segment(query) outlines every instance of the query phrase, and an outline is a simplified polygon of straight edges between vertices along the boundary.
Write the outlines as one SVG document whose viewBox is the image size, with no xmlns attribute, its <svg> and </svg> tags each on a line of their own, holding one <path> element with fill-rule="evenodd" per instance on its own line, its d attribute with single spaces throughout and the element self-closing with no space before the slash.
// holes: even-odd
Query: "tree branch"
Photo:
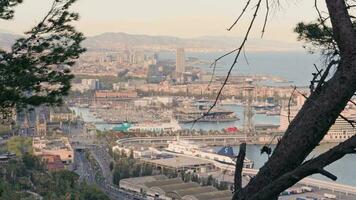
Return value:
<svg viewBox="0 0 356 200">
<path fill-rule="evenodd" d="M 284 190 L 286 187 L 290 187 L 292 186 L 304 178 L 313 174 L 319 173 L 335 181 L 337 177 L 324 169 L 328 165 L 340 159 L 346 155 L 356 152 L 356 135 L 349 139 L 317 157 L 305 162 L 300 166 L 294 170 L 290 172 L 285 174 L 276 180 L 270 183 L 259 192 L 250 199 L 252 200 L 271 199 L 277 193 Z"/>
<path fill-rule="evenodd" d="M 231 75 L 232 71 L 237 63 L 238 59 L 239 58 L 242 51 L 243 51 L 243 47 L 244 47 L 250 34 L 252 28 L 255 22 L 257 15 L 258 12 L 260 8 L 262 0 L 258 0 L 254 13 L 250 22 L 248 28 L 246 32 L 243 40 L 238 48 L 224 55 L 217 59 L 220 59 L 234 52 L 237 52 L 235 56 L 234 60 L 230 67 L 226 77 L 222 85 L 219 90 L 214 102 L 207 111 L 208 112 L 203 113 L 202 116 L 196 119 L 191 122 L 192 124 L 191 129 L 193 128 L 196 122 L 197 122 L 210 113 L 215 106 L 216 106 L 221 95 Z M 233 24 L 232 28 L 234 26 Z M 215 63 L 214 61 L 213 65 Z"/>
<path fill-rule="evenodd" d="M 291 101 L 294 94 L 297 88 L 298 87 L 294 86 L 293 90 L 289 99 L 288 104 L 288 122 L 290 123 L 291 122 L 290 117 L 290 111 Z"/>
<path fill-rule="evenodd" d="M 251 1 L 252 0 L 248 0 L 245 5 L 245 6 L 240 14 L 233 24 L 226 30 L 231 31 L 232 29 L 238 22 L 244 14 L 245 13 L 247 8 L 249 5 Z"/>
<path fill-rule="evenodd" d="M 356 43 L 356 38 L 355 31 L 351 22 L 347 8 L 344 0 L 326 0 L 327 7 L 329 12 L 333 29 L 334 37 L 337 43 L 340 50 L 340 53 L 345 55 L 349 55 L 354 54 L 352 53 L 356 51 L 355 49 L 356 49 L 355 45 L 351 45 Z"/>
<path fill-rule="evenodd" d="M 236 159 L 235 171 L 234 180 L 234 195 L 236 195 L 241 191 L 242 187 L 242 171 L 245 158 L 246 154 L 246 143 L 242 143 L 240 146 L 239 153 Z"/>
</svg>

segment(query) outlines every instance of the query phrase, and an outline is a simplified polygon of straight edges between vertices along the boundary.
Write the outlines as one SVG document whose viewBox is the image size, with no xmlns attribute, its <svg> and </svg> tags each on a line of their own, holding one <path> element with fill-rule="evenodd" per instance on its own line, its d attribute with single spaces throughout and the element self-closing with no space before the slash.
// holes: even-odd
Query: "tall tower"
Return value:
<svg viewBox="0 0 356 200">
<path fill-rule="evenodd" d="M 176 57 L 176 72 L 180 74 L 184 73 L 185 71 L 185 53 L 184 48 L 177 48 Z"/>
<path fill-rule="evenodd" d="M 253 115 L 252 103 L 253 99 L 253 89 L 254 91 L 253 80 L 251 79 L 246 79 L 244 88 L 246 100 L 244 108 L 244 118 L 243 129 L 244 133 L 249 134 L 254 133 L 255 129 L 254 130 Z"/>
</svg>

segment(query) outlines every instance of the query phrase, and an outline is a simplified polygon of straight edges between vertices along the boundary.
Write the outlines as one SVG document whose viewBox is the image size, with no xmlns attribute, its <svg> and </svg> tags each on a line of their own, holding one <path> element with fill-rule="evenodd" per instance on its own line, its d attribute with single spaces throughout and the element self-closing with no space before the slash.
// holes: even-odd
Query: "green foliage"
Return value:
<svg viewBox="0 0 356 200">
<path fill-rule="evenodd" d="M 27 152 L 25 153 L 24 153 L 22 157 L 22 161 L 27 169 L 31 170 L 35 169 L 39 170 L 44 169 L 44 166 L 39 157 L 33 155 Z"/>
<path fill-rule="evenodd" d="M 78 14 L 68 11 L 69 7 L 77 0 L 54 0 L 52 7 L 45 17 L 34 27 L 29 31 L 25 33 L 26 37 L 17 40 L 9 52 L 4 51 L 0 51 L 0 107 L 3 111 L 14 106 L 21 108 L 31 105 L 49 104 L 54 105 L 61 104 L 63 95 L 67 95 L 70 88 L 70 80 L 74 77 L 70 72 L 70 68 L 74 62 L 85 49 L 81 47 L 81 43 L 84 39 L 83 33 L 77 32 L 70 23 L 79 19 Z M 11 13 L 5 15 L 10 15 L 14 12 L 8 9 L 16 5 L 16 3 L 9 6 L 1 6 L 6 9 L 1 13 Z M 7 0 L 7 2 L 21 2 L 17 1 Z"/>
<path fill-rule="evenodd" d="M 17 156 L 21 157 L 23 154 L 28 153 L 32 153 L 32 138 L 28 137 L 23 137 L 18 136 L 14 137 L 11 137 L 6 143 L 7 152 L 16 153 Z"/>
<path fill-rule="evenodd" d="M 120 180 L 123 179 L 127 178 L 144 176 L 148 176 L 153 174 L 153 167 L 150 165 L 139 162 L 134 159 L 125 157 L 124 156 L 120 156 L 117 161 L 114 167 L 113 174 L 113 183 L 117 185 L 119 185 Z"/>
<path fill-rule="evenodd" d="M 311 53 L 315 53 L 316 51 L 320 51 L 325 55 L 329 55 L 333 54 L 335 50 L 334 46 L 334 42 L 332 33 L 332 29 L 329 27 L 323 26 L 322 24 L 318 23 L 310 23 L 306 24 L 302 22 L 299 22 L 294 30 L 298 35 L 298 40 L 306 42 L 309 45 L 303 46 Z"/>
<path fill-rule="evenodd" d="M 14 10 L 12 8 L 19 4 L 23 2 L 22 0 L 1 0 L 0 3 L 0 19 L 8 20 L 13 18 L 14 16 Z"/>
<path fill-rule="evenodd" d="M 80 191 L 80 200 L 109 200 L 109 198 L 98 188 L 94 186 L 83 185 L 81 190 Z"/>
<path fill-rule="evenodd" d="M 326 25 L 325 22 L 320 22 L 320 19 L 316 22 L 306 23 L 302 22 L 298 23 L 294 30 L 294 32 L 298 34 L 298 39 L 299 41 L 303 41 L 307 44 L 303 47 L 306 49 L 311 53 L 314 53 L 319 52 L 323 55 L 329 58 L 331 58 L 337 56 L 339 51 L 335 41 L 333 37 L 333 32 L 332 28 Z M 354 21 L 353 23 L 355 30 L 356 28 L 356 21 Z"/>
<path fill-rule="evenodd" d="M 9 134 L 11 131 L 10 126 L 5 124 L 0 124 L 0 137 L 2 135 Z"/>
<path fill-rule="evenodd" d="M 98 188 L 78 183 L 79 176 L 73 172 L 65 170 L 48 173 L 44 169 L 44 167 L 38 167 L 39 159 L 29 154 L 24 154 L 21 160 L 11 160 L 8 164 L 3 164 L 0 173 L 1 178 L 0 181 L 0 200 L 8 200 L 33 199 L 35 195 L 43 197 L 44 200 L 50 200 L 54 199 L 63 200 L 67 199 L 86 200 L 108 200 L 108 197 Z"/>
<path fill-rule="evenodd" d="M 207 185 L 213 185 L 214 179 L 210 174 L 207 179 Z"/>
<path fill-rule="evenodd" d="M 112 162 L 110 162 L 109 166 L 111 172 L 114 168 L 114 163 Z"/>
</svg>

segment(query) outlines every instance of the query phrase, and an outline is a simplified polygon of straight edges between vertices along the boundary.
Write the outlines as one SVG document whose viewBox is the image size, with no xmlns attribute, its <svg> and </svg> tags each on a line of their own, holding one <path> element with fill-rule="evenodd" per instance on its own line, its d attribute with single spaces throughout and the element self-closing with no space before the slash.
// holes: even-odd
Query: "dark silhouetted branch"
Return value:
<svg viewBox="0 0 356 200">
<path fill-rule="evenodd" d="M 290 111 L 291 101 L 297 88 L 298 87 L 294 86 L 293 90 L 289 99 L 288 104 L 288 118 L 289 124 L 291 122 L 290 117 Z"/>
<path fill-rule="evenodd" d="M 264 35 L 266 26 L 268 21 L 269 11 L 270 9 L 269 4 L 269 0 L 264 1 L 266 2 L 266 12 L 263 26 L 261 35 L 261 39 Z"/>
<path fill-rule="evenodd" d="M 242 143 L 240 146 L 239 153 L 236 159 L 235 171 L 234 180 L 234 196 L 235 194 L 237 195 L 242 188 L 242 171 L 245 158 L 246 154 L 246 143 Z"/>
<path fill-rule="evenodd" d="M 355 120 L 351 120 L 341 114 L 340 113 L 340 117 L 347 122 L 354 128 L 355 128 L 356 121 Z"/>
<path fill-rule="evenodd" d="M 245 6 L 240 14 L 233 24 L 226 30 L 231 31 L 232 29 L 238 22 L 244 14 L 246 11 L 246 10 L 248 7 L 251 1 L 252 0 L 248 0 L 245 5 Z"/>
<path fill-rule="evenodd" d="M 334 181 L 336 181 L 337 180 L 337 176 L 336 176 L 329 172 L 324 169 L 318 169 L 317 172 L 318 173 Z"/>
<path fill-rule="evenodd" d="M 235 49 L 221 56 L 214 60 L 215 61 L 211 64 L 210 68 L 213 67 L 213 71 L 210 81 L 208 85 L 208 89 L 209 88 L 213 80 L 213 78 L 215 74 L 217 62 L 227 56 L 230 55 L 239 50 L 240 49 Z"/>
<path fill-rule="evenodd" d="M 329 74 L 330 70 L 333 65 L 338 64 L 338 61 L 332 60 L 331 61 L 326 68 L 318 83 L 318 84 L 315 90 L 320 90 L 320 88 L 322 85 L 323 84 L 324 84 L 326 79 Z"/>
<path fill-rule="evenodd" d="M 233 62 L 230 67 L 226 77 L 222 85 L 219 90 L 214 102 L 210 107 L 207 112 L 203 113 L 202 116 L 196 119 L 189 123 L 193 123 L 191 127 L 191 129 L 193 128 L 196 122 L 197 122 L 209 114 L 214 107 L 216 106 L 224 88 L 226 85 L 229 79 L 233 69 L 235 66 L 240 56 L 246 43 L 252 28 L 257 16 L 258 11 L 259 11 L 262 0 L 259 0 L 256 5 L 254 13 L 250 22 L 248 28 L 246 32 L 243 40 L 238 48 L 224 55 L 219 57 L 218 59 L 222 59 L 224 57 L 233 53 L 233 52 L 237 52 Z M 216 62 L 212 63 L 215 65 L 214 63 Z"/>
</svg>

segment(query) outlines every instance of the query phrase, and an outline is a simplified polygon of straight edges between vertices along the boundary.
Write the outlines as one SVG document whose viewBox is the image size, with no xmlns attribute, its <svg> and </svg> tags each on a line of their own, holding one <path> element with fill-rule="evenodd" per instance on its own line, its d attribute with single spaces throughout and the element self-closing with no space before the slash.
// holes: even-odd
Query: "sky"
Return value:
<svg viewBox="0 0 356 200">
<path fill-rule="evenodd" d="M 252 7 L 249 8 L 245 17 L 233 31 L 229 32 L 225 29 L 236 19 L 242 9 L 245 1 L 241 0 L 79 0 L 73 7 L 74 10 L 80 13 L 81 19 L 76 24 L 79 30 L 83 32 L 88 36 L 96 35 L 106 32 L 124 32 L 133 34 L 166 35 L 188 38 L 203 36 L 242 36 L 246 30 L 247 23 L 252 15 Z M 317 18 L 316 12 L 313 7 L 314 1 L 308 0 L 280 0 L 281 4 L 280 7 L 271 9 L 266 32 L 264 38 L 270 40 L 274 40 L 288 42 L 296 42 L 296 36 L 293 32 L 294 25 L 301 21 L 310 21 Z M 8 22 L 4 21 L 0 21 L 0 30 L 5 30 L 14 33 L 21 33 L 27 30 L 31 27 L 43 17 L 50 6 L 52 0 L 24 0 L 26 2 L 16 8 L 16 12 L 15 19 Z M 265 11 L 264 4 L 259 14 L 251 36 L 256 38 L 260 37 Z"/>
</svg>

